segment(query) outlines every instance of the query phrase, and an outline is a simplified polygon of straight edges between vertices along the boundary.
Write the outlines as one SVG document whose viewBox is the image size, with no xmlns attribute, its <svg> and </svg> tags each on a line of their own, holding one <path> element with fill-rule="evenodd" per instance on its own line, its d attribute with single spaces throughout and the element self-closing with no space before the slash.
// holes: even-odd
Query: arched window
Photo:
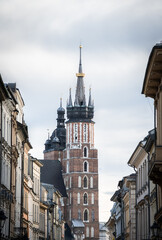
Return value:
<svg viewBox="0 0 162 240">
<path fill-rule="evenodd" d="M 79 175 L 78 180 L 78 186 L 80 189 L 81 185 L 81 177 Z"/>
<path fill-rule="evenodd" d="M 88 157 L 88 151 L 87 147 L 84 147 L 83 150 L 83 155 L 84 157 Z"/>
<path fill-rule="evenodd" d="M 84 219 L 83 217 L 84 221 L 88 221 L 89 219 L 89 214 L 88 209 L 85 209 L 84 212 Z"/>
<path fill-rule="evenodd" d="M 89 237 L 89 227 L 86 227 L 86 237 Z"/>
<path fill-rule="evenodd" d="M 90 177 L 90 188 L 93 188 L 93 177 Z"/>
<path fill-rule="evenodd" d="M 94 227 L 91 227 L 91 237 L 94 237 Z"/>
<path fill-rule="evenodd" d="M 80 204 L 80 193 L 78 193 L 77 196 L 77 203 Z"/>
<path fill-rule="evenodd" d="M 83 182 L 84 182 L 84 188 L 88 188 L 88 179 L 85 175 Z"/>
<path fill-rule="evenodd" d="M 88 172 L 89 170 L 89 165 L 87 161 L 86 160 L 83 164 L 83 170 L 84 172 Z"/>
<path fill-rule="evenodd" d="M 87 193 L 84 193 L 83 198 L 83 202 L 84 204 L 88 204 L 88 197 Z"/>
</svg>

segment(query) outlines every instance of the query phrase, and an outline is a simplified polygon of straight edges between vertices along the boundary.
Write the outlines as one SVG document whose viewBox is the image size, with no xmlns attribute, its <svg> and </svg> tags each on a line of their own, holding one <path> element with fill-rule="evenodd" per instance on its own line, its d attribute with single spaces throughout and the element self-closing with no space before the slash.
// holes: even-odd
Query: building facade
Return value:
<svg viewBox="0 0 162 240">
<path fill-rule="evenodd" d="M 162 90 L 162 43 L 160 42 L 160 43 L 155 45 L 152 50 L 149 57 L 147 66 L 144 79 L 142 93 L 147 97 L 151 97 L 154 101 L 154 115 L 155 137 L 155 148 L 150 160 L 149 159 L 148 171 L 148 175 L 150 179 L 150 181 L 151 179 L 155 185 L 156 183 L 156 212 L 154 216 L 154 222 L 157 226 L 159 230 L 158 238 L 162 239 Z"/>
</svg>

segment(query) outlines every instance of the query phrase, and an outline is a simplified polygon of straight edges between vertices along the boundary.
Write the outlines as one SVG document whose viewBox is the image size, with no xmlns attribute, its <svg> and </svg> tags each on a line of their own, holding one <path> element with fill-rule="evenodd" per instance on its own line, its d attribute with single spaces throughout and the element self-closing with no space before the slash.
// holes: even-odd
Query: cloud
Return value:
<svg viewBox="0 0 162 240">
<path fill-rule="evenodd" d="M 72 90 L 72 97 L 74 101 L 76 82 L 75 74 L 78 70 L 79 51 L 78 45 L 82 42 L 83 70 L 85 74 L 85 84 L 87 97 L 89 87 L 92 87 L 92 96 L 95 101 L 95 144 L 99 151 L 100 197 L 100 219 L 107 221 L 112 204 L 110 200 L 110 193 L 116 190 L 118 182 L 125 175 L 130 174 L 133 170 L 127 166 L 127 162 L 139 141 L 143 139 L 153 126 L 153 103 L 141 94 L 142 87 L 146 66 L 151 49 L 155 43 L 161 40 L 162 27 L 161 22 L 161 13 L 162 9 L 161 0 L 156 0 L 153 5 L 151 0 L 132 0 L 128 1 L 86 0 L 79 1 L 73 0 L 65 1 L 61 0 L 40 0 L 28 1 L 15 0 L 11 1 L 2 1 L 0 11 L 0 26 L 1 30 L 0 39 L 0 71 L 5 82 L 16 82 L 25 102 L 25 120 L 29 127 L 30 140 L 33 147 L 32 153 L 34 157 L 42 158 L 45 142 L 47 138 L 47 128 L 52 133 L 56 126 L 57 111 L 60 97 L 63 97 L 63 104 L 65 108 L 70 86 Z"/>
</svg>

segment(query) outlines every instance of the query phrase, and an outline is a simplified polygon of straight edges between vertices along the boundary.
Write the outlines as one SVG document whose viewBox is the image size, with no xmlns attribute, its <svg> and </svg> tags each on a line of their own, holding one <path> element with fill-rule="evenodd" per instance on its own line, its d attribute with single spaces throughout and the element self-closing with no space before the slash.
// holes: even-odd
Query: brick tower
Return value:
<svg viewBox="0 0 162 240">
<path fill-rule="evenodd" d="M 94 111 L 94 107 L 93 103 L 91 99 L 91 89 L 89 92 L 89 100 L 87 105 L 86 101 L 84 83 L 83 79 L 85 74 L 82 72 L 81 51 L 81 45 L 80 47 L 80 52 L 79 73 L 76 74 L 77 78 L 77 84 L 74 104 L 72 103 L 71 88 L 70 90 L 69 97 L 67 105 L 67 112 L 66 133 L 66 147 L 63 151 L 63 157 L 62 161 L 64 182 L 66 186 L 68 196 L 67 209 L 67 221 L 73 232 L 75 239 L 87 239 L 85 240 L 92 239 L 96 240 L 99 239 L 99 225 L 98 202 L 98 152 L 94 145 L 94 123 L 93 119 Z"/>
</svg>

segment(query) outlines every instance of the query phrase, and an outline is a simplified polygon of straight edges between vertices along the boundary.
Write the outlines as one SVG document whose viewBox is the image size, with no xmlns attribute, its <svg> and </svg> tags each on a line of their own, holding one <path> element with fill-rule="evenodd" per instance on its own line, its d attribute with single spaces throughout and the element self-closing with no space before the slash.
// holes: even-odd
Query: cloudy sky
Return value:
<svg viewBox="0 0 162 240">
<path fill-rule="evenodd" d="M 117 186 L 118 182 L 122 177 L 132 173 L 133 169 L 126 165 L 138 142 L 146 136 L 149 130 L 153 128 L 153 102 L 141 94 L 142 87 L 146 66 L 151 49 L 158 42 L 162 41 L 162 4 L 160 0 L 69 0 L 0 0 L 0 72 L 4 82 L 16 82 L 25 102 L 25 120 L 28 125 L 31 144 L 34 148 L 31 152 L 34 157 L 43 158 L 44 143 L 47 138 L 48 130 L 52 133 L 56 125 L 56 112 L 59 105 L 59 98 L 63 97 L 63 104 L 65 108 L 69 89 L 72 88 L 73 100 L 76 86 L 76 78 L 75 74 L 78 70 L 79 56 L 79 44 L 83 45 L 82 54 L 83 70 L 86 75 L 84 80 L 87 94 L 90 86 L 92 90 L 92 94 L 95 104 L 95 142 L 99 152 L 100 196 L 100 221 L 107 221 L 110 215 L 110 210 L 112 206 L 110 199 Z"/>
</svg>

